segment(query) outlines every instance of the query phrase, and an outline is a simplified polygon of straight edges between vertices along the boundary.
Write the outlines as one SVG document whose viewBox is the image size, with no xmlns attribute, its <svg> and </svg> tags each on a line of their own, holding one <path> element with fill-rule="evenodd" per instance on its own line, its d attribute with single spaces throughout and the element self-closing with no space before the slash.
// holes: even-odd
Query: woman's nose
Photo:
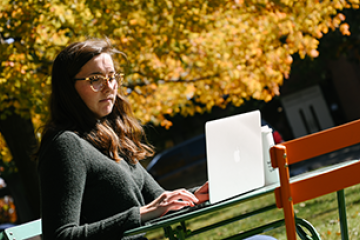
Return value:
<svg viewBox="0 0 360 240">
<path fill-rule="evenodd" d="M 114 89 L 116 82 L 112 84 L 110 80 L 110 78 L 107 78 L 103 80 L 103 90 L 106 90 L 106 92 L 109 90 Z"/>
</svg>

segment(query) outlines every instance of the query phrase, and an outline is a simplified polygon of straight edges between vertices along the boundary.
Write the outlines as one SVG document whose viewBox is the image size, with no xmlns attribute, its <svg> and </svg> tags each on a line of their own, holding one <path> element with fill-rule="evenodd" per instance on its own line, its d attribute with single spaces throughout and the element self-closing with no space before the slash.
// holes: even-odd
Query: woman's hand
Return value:
<svg viewBox="0 0 360 240">
<path fill-rule="evenodd" d="M 140 211 L 141 221 L 144 222 L 161 216 L 172 210 L 178 210 L 186 206 L 193 206 L 200 202 L 193 194 L 189 192 L 184 189 L 180 189 L 170 192 L 166 192 L 162 193 L 159 197 L 146 206 L 140 207 Z M 202 188 L 201 187 L 198 191 Z"/>
<path fill-rule="evenodd" d="M 194 196 L 195 194 L 195 197 L 200 201 L 198 202 L 196 203 L 198 204 L 202 203 L 204 202 L 208 200 L 209 200 L 208 186 L 208 182 L 205 183 L 205 184 L 195 191 Z"/>
</svg>

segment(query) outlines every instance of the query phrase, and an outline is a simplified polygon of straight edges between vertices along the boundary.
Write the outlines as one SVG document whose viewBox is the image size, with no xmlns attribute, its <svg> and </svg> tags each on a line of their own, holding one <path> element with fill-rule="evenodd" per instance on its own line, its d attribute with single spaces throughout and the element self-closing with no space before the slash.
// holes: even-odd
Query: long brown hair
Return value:
<svg viewBox="0 0 360 240">
<path fill-rule="evenodd" d="M 93 39 L 82 42 L 77 42 L 73 43 L 60 52 L 53 63 L 52 76 L 52 92 L 50 98 L 50 114 L 48 122 L 44 126 L 42 137 L 42 145 L 45 140 L 55 133 L 60 131 L 69 130 L 74 132 L 91 143 L 95 147 L 104 154 L 116 161 L 120 161 L 123 157 L 134 163 L 154 154 L 152 146 L 148 144 L 142 127 L 134 115 L 131 107 L 125 96 L 121 93 L 121 89 L 118 91 L 112 112 L 103 119 L 98 120 L 92 111 L 86 105 L 80 97 L 75 88 L 75 84 L 74 77 L 89 60 L 102 53 L 115 54 L 121 54 L 126 58 L 125 54 L 113 48 L 108 39 Z"/>
</svg>

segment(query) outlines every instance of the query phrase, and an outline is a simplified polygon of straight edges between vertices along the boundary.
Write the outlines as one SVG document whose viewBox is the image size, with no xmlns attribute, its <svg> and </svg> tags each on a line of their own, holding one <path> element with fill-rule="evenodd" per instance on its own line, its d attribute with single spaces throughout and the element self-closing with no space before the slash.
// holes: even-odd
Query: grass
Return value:
<svg viewBox="0 0 360 240">
<path fill-rule="evenodd" d="M 295 212 L 298 217 L 308 220 L 317 230 L 323 240 L 336 240 L 341 239 L 336 193 L 332 193 L 324 196 L 295 205 Z M 205 240 L 212 240 L 225 238 L 234 234 L 283 218 L 283 211 L 280 209 L 274 209 L 269 211 L 216 229 L 194 236 L 188 239 Z M 267 206 L 274 203 L 274 197 L 272 193 L 259 198 L 225 209 L 221 211 L 196 218 L 187 223 L 188 229 L 194 229 L 214 223 L 224 219 L 251 211 L 263 206 Z M 345 189 L 347 212 L 347 216 L 349 235 L 349 239 L 360 239 L 360 228 L 358 227 L 360 222 L 360 184 L 352 187 Z M 280 240 L 286 240 L 285 227 L 279 227 L 265 233 Z M 159 229 L 148 233 L 146 237 L 152 240 L 164 239 L 163 230 Z"/>
</svg>

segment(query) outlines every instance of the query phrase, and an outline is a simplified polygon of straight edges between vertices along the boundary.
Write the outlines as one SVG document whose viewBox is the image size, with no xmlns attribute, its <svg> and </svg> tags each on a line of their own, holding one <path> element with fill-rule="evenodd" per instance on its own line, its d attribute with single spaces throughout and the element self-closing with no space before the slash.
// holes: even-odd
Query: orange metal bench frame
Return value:
<svg viewBox="0 0 360 240">
<path fill-rule="evenodd" d="M 355 144 L 360 143 L 360 119 L 340 126 L 329 129 L 303 137 L 273 146 L 270 150 L 271 159 L 273 167 L 279 169 L 280 181 L 280 186 L 275 191 L 276 203 L 278 208 L 283 208 L 287 235 L 288 240 L 296 240 L 296 231 L 293 205 L 311 199 L 330 193 L 339 191 L 343 189 L 360 183 L 360 178 L 358 175 L 360 171 L 360 162 L 355 163 L 331 170 L 325 173 L 313 176 L 294 182 L 290 182 L 289 166 L 296 163 L 318 156 L 338 150 Z"/>
</svg>

